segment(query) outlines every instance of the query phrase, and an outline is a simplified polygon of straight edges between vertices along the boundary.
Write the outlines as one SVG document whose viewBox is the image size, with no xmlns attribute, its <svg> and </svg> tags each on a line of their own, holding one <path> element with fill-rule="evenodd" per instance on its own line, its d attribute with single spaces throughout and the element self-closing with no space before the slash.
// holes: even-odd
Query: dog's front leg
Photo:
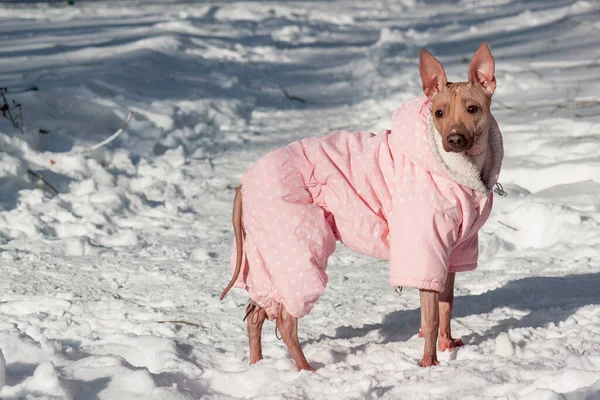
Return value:
<svg viewBox="0 0 600 400">
<path fill-rule="evenodd" d="M 441 351 L 461 346 L 465 343 L 460 338 L 454 339 L 451 334 L 451 318 L 453 306 L 454 294 L 455 273 L 449 273 L 446 282 L 444 290 L 440 295 L 439 300 L 439 330 L 438 349 Z"/>
<path fill-rule="evenodd" d="M 428 290 L 420 290 L 421 325 L 421 335 L 425 338 L 424 353 L 420 365 L 423 367 L 438 365 L 436 343 L 438 337 L 439 319 L 439 292 Z"/>
</svg>

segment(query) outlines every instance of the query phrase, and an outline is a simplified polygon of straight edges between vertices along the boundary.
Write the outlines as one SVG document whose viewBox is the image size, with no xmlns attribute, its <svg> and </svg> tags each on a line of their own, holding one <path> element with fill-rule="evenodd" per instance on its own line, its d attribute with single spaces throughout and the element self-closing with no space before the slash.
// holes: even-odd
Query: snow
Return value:
<svg viewBox="0 0 600 400">
<path fill-rule="evenodd" d="M 174 1 L 77 1 L 73 7 L 60 2 L 3 2 L 0 6 L 0 85 L 8 88 L 7 98 L 23 104 L 24 134 L 0 117 L 0 397 L 4 399 L 351 399 L 375 398 L 390 399 L 600 399 L 600 156 L 599 2 L 490 0 L 481 1 L 385 0 L 366 2 L 195 2 Z M 488 42 L 496 59 L 498 87 L 492 108 L 504 135 L 506 157 L 500 179 L 509 197 L 496 197 L 493 213 L 480 234 L 480 265 L 476 271 L 458 275 L 453 330 L 467 346 L 441 356 L 442 366 L 425 369 L 416 366 L 422 352 L 417 291 L 405 288 L 400 298 L 388 284 L 387 263 L 355 254 L 342 246 L 329 261 L 329 286 L 311 314 L 300 321 L 300 341 L 317 373 L 297 372 L 270 321 L 263 332 L 265 359 L 250 368 L 243 315 L 247 297 L 236 289 L 221 303 L 217 298 L 230 277 L 232 189 L 250 164 L 269 151 L 306 136 L 323 135 L 337 129 L 379 131 L 389 127 L 392 110 L 421 92 L 417 63 L 418 50 L 424 46 L 442 61 L 451 81 L 465 79 L 467 61 L 483 39 Z M 75 154 L 111 136 L 123 123 L 129 110 L 136 114 L 124 133 L 111 143 L 87 154 Z M 58 190 L 57 195 L 27 171 L 38 173 Z"/>
</svg>

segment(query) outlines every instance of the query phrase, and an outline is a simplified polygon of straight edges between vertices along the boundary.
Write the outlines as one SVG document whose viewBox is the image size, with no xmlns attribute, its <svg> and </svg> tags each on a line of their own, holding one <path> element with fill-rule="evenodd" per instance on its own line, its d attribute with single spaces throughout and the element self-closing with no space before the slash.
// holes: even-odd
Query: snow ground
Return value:
<svg viewBox="0 0 600 400">
<path fill-rule="evenodd" d="M 22 134 L 0 118 L 0 349 L 0 379 L 7 369 L 1 399 L 350 399 L 377 398 L 388 399 L 600 399 L 600 251 L 600 3 L 592 1 L 476 0 L 379 0 L 367 2 L 307 2 L 76 1 L 76 5 L 6 2 L 0 5 L 0 85 L 9 88 L 8 97 L 22 103 L 26 131 Z M 454 331 L 468 344 L 436 368 L 416 367 L 423 345 L 418 337 L 418 291 L 405 289 L 401 298 L 387 285 L 387 263 L 361 256 L 341 247 L 329 263 L 330 285 L 312 313 L 300 322 L 301 341 L 317 373 L 298 373 L 267 322 L 264 337 L 265 360 L 249 368 L 242 316 L 246 297 L 236 290 L 221 303 L 217 298 L 229 277 L 231 187 L 237 184 L 244 170 L 266 152 L 305 136 L 322 135 L 336 129 L 367 129 L 377 132 L 388 126 L 393 109 L 421 92 L 417 66 L 418 49 L 426 47 L 442 60 L 451 80 L 465 79 L 468 59 L 482 40 L 488 41 L 496 58 L 498 87 L 493 110 L 504 134 L 506 158 L 500 179 L 510 196 L 496 199 L 495 209 L 481 235 L 480 268 L 458 276 Z M 137 113 L 125 133 L 109 145 L 84 157 L 71 152 L 101 141 L 120 126 L 129 109 Z M 40 174 L 58 189 L 57 196 L 30 176 L 28 169 Z M 200 326 L 158 322 L 166 320 L 186 320 Z"/>
</svg>

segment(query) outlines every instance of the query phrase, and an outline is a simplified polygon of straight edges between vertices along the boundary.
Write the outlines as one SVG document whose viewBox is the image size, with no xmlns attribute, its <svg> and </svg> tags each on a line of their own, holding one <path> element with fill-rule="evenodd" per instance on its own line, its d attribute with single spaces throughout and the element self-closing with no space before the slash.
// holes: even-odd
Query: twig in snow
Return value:
<svg viewBox="0 0 600 400">
<path fill-rule="evenodd" d="M 46 185 L 57 195 L 59 194 L 58 190 L 52 185 L 42 177 L 36 173 L 31 170 L 27 170 L 28 173 L 44 183 Z"/>
<path fill-rule="evenodd" d="M 34 85 L 32 86 L 31 86 L 16 90 L 8 90 L 8 88 L 2 88 L 6 94 L 14 94 L 23 93 L 31 91 L 39 91 L 39 87 L 38 87 Z"/>
<path fill-rule="evenodd" d="M 288 93 L 286 89 L 282 88 L 280 88 L 280 89 L 286 97 L 287 99 L 292 100 L 298 101 L 304 104 L 308 102 L 304 99 L 300 97 L 291 95 Z"/>
<path fill-rule="evenodd" d="M 182 320 L 165 320 L 161 321 L 157 321 L 157 323 L 168 323 L 183 324 L 196 327 L 200 327 L 200 325 L 198 324 Z"/>
<path fill-rule="evenodd" d="M 498 223 L 506 227 L 515 231 L 519 231 L 519 229 L 506 224 L 501 221 L 498 221 Z"/>
<path fill-rule="evenodd" d="M 0 89 L 0 100 L 1 98 L 0 107 L 0 112 L 2 113 L 2 117 L 7 118 L 15 128 L 19 129 L 22 134 L 23 132 L 23 123 L 22 108 L 20 103 L 18 103 L 13 99 L 11 107 L 4 93 L 8 93 L 8 89 L 4 87 Z M 13 115 L 12 111 L 18 110 L 18 115 Z"/>
<path fill-rule="evenodd" d="M 134 113 L 130 111 L 124 123 L 119 130 L 118 130 L 112 135 L 106 139 L 101 142 L 94 145 L 88 148 L 75 152 L 73 153 L 79 155 L 85 154 L 92 151 L 97 149 L 111 142 L 116 139 L 119 135 L 123 133 L 126 128 L 131 120 Z"/>
</svg>

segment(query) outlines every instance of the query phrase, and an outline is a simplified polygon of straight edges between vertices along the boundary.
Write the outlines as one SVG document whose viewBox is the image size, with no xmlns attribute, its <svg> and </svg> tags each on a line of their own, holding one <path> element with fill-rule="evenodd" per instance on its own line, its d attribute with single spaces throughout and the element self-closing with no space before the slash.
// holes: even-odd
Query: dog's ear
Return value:
<svg viewBox="0 0 600 400">
<path fill-rule="evenodd" d="M 494 92 L 496 88 L 496 82 L 494 74 L 495 68 L 495 64 L 494 59 L 487 44 L 482 42 L 473 57 L 471 61 L 468 75 L 468 79 L 470 82 L 479 84 L 491 96 Z"/>
<path fill-rule="evenodd" d="M 437 93 L 445 87 L 447 83 L 446 75 L 443 67 L 439 61 L 435 57 L 425 50 L 421 50 L 420 55 L 420 61 L 419 70 L 423 87 L 423 91 L 430 100 L 433 100 Z"/>
</svg>

